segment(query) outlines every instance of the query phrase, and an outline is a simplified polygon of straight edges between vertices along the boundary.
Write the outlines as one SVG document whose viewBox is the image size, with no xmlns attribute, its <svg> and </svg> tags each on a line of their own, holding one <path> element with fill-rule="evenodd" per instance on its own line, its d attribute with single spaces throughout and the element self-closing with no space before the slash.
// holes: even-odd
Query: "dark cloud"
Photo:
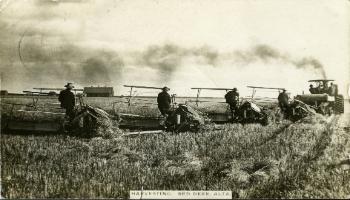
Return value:
<svg viewBox="0 0 350 200">
<path fill-rule="evenodd" d="M 204 64 L 207 64 L 215 66 L 216 65 L 218 60 L 219 60 L 219 53 L 214 49 L 208 46 L 203 46 L 203 47 L 191 49 L 193 50 L 191 51 L 193 55 L 198 56 L 204 58 Z"/>
<path fill-rule="evenodd" d="M 139 65 L 153 68 L 158 70 L 159 80 L 163 82 L 171 79 L 172 75 L 179 67 L 188 65 L 189 64 L 187 59 L 193 58 L 196 65 L 210 65 L 214 66 L 216 64 L 219 55 L 217 51 L 207 46 L 188 48 L 181 47 L 173 44 L 166 44 L 162 45 L 155 45 L 149 47 L 141 53 L 141 57 L 138 62 Z"/>
<path fill-rule="evenodd" d="M 35 86 L 57 86 L 68 80 L 83 84 L 97 84 L 104 85 L 111 84 L 111 79 L 115 83 L 119 80 L 121 68 L 123 67 L 124 63 L 123 59 L 115 52 L 108 50 L 88 48 L 77 45 L 74 41 L 59 33 L 52 32 L 48 32 L 44 29 L 39 29 L 34 27 L 17 25 L 10 26 L 4 19 L 0 19 L 0 25 L 4 25 L 4 29 L 0 33 L 0 67 L 2 74 L 2 87 L 14 89 L 15 87 L 26 88 L 31 88 Z"/>
<path fill-rule="evenodd" d="M 141 65 L 150 67 L 159 70 L 159 76 L 161 80 L 165 80 L 171 78 L 172 73 L 182 64 L 183 59 L 186 54 L 186 50 L 183 49 L 175 45 L 167 44 L 166 45 L 160 46 L 152 46 L 148 47 L 145 51 L 141 53 L 141 58 L 139 64 Z"/>
<path fill-rule="evenodd" d="M 111 80 L 110 76 L 109 78 L 109 73 L 108 64 L 104 63 L 103 60 L 96 58 L 90 58 L 86 60 L 82 67 L 83 71 L 83 77 L 85 78 L 90 77 L 87 79 L 82 79 L 83 83 L 93 84 L 100 83 L 110 84 Z"/>
<path fill-rule="evenodd" d="M 43 51 L 37 44 L 30 47 L 32 50 L 27 52 L 27 57 L 24 57 L 23 61 L 26 67 L 27 77 L 35 80 L 39 76 L 41 77 L 41 81 L 50 83 L 50 80 L 56 80 L 59 82 L 64 82 L 64 80 L 72 80 L 81 84 L 96 85 L 110 85 L 112 80 L 119 80 L 121 75 L 121 70 L 124 65 L 123 60 L 119 57 L 117 53 L 111 51 L 97 50 L 89 50 L 85 51 L 79 47 L 70 45 L 63 46 L 51 52 L 49 51 Z"/>
<path fill-rule="evenodd" d="M 89 58 L 83 63 L 82 68 L 82 77 L 79 82 L 83 84 L 94 85 L 111 85 L 112 80 L 120 80 L 122 75 L 121 71 L 124 66 L 124 62 L 118 55 L 111 52 L 99 52 L 97 56 L 93 56 Z"/>
</svg>

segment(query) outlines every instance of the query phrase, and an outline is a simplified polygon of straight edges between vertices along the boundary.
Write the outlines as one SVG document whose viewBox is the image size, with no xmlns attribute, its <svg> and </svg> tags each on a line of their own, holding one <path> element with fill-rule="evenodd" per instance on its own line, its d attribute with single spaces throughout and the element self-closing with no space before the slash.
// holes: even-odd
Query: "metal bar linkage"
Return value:
<svg viewBox="0 0 350 200">
<path fill-rule="evenodd" d="M 199 100 L 199 99 L 201 91 L 202 90 L 223 90 L 227 92 L 228 91 L 233 89 L 231 88 L 200 88 L 196 87 L 198 88 L 192 88 L 190 89 L 197 90 L 196 103 L 197 108 L 198 107 L 199 102 L 204 102 Z M 206 101 L 209 102 L 211 101 Z"/>
<path fill-rule="evenodd" d="M 124 85 L 124 87 L 137 88 L 152 89 L 163 89 L 161 87 L 157 87 L 143 86 L 128 85 Z"/>
<path fill-rule="evenodd" d="M 27 91 L 23 91 L 23 93 L 30 94 L 50 94 L 45 92 L 41 92 Z"/>
<path fill-rule="evenodd" d="M 130 90 L 128 100 L 128 107 L 132 106 L 131 105 L 131 101 L 133 97 L 132 92 L 133 92 L 133 88 L 137 88 L 148 89 L 154 89 L 161 90 L 162 88 L 163 87 L 158 87 L 144 86 L 128 85 L 124 85 L 124 87 L 130 87 Z"/>
<path fill-rule="evenodd" d="M 45 91 L 50 90 L 57 90 L 55 91 L 60 90 L 65 90 L 65 88 L 33 88 L 33 89 L 42 91 L 43 90 L 47 90 Z M 74 91 L 85 91 L 82 89 L 71 89 Z"/>
<path fill-rule="evenodd" d="M 327 82 L 332 81 L 336 81 L 332 79 L 316 79 L 314 80 L 310 80 L 307 82 L 318 82 L 325 81 Z"/>
<path fill-rule="evenodd" d="M 232 90 L 232 88 L 190 88 L 193 89 L 198 90 L 198 89 L 202 90 L 200 89 L 209 90 L 223 90 L 227 91 L 228 90 Z"/>
<path fill-rule="evenodd" d="M 279 90 L 283 90 L 286 88 L 279 88 L 269 87 L 265 87 L 251 86 L 247 86 L 248 88 L 259 89 L 268 89 Z"/>
<path fill-rule="evenodd" d="M 269 87 L 253 86 L 248 86 L 246 87 L 251 88 L 253 89 L 251 99 L 254 99 L 254 97 L 256 93 L 256 89 L 268 89 L 281 91 L 279 90 L 285 90 L 285 88 L 281 88 Z"/>
</svg>

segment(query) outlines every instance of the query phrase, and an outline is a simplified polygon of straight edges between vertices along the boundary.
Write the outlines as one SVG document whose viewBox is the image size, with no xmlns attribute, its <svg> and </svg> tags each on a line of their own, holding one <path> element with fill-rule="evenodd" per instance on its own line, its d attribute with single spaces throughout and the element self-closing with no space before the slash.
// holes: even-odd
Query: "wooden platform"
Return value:
<svg viewBox="0 0 350 200">
<path fill-rule="evenodd" d="M 121 115 L 122 120 L 119 123 L 119 127 L 122 129 L 142 129 L 153 130 L 158 129 L 161 127 L 160 124 L 162 120 L 162 118 L 160 117 L 148 117 L 137 115 Z"/>
<path fill-rule="evenodd" d="M 42 121 L 44 122 L 23 121 L 14 121 L 10 120 L 12 121 L 8 121 L 8 123 L 4 125 L 6 127 L 1 127 L 6 131 L 19 131 L 38 132 L 50 132 L 54 133 L 59 131 L 61 127 L 61 124 L 56 122 L 48 122 Z"/>
</svg>

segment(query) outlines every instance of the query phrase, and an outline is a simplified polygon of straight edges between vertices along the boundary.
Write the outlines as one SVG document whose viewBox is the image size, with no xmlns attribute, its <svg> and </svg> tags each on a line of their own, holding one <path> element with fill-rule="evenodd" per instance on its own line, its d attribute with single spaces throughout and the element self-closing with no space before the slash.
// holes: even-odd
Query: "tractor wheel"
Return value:
<svg viewBox="0 0 350 200">
<path fill-rule="evenodd" d="M 340 114 L 344 113 L 344 99 L 342 95 L 339 95 L 335 97 L 334 112 L 336 114 Z"/>
</svg>

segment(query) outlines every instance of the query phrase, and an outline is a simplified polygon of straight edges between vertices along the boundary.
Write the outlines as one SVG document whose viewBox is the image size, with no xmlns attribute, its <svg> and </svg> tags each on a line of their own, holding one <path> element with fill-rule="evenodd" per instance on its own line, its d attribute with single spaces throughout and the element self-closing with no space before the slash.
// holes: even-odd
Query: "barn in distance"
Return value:
<svg viewBox="0 0 350 200">
<path fill-rule="evenodd" d="M 83 92 L 85 93 L 87 97 L 112 97 L 114 96 L 114 92 L 113 87 L 98 87 L 100 86 L 95 87 L 91 86 L 92 87 L 84 87 L 84 88 Z"/>
</svg>

